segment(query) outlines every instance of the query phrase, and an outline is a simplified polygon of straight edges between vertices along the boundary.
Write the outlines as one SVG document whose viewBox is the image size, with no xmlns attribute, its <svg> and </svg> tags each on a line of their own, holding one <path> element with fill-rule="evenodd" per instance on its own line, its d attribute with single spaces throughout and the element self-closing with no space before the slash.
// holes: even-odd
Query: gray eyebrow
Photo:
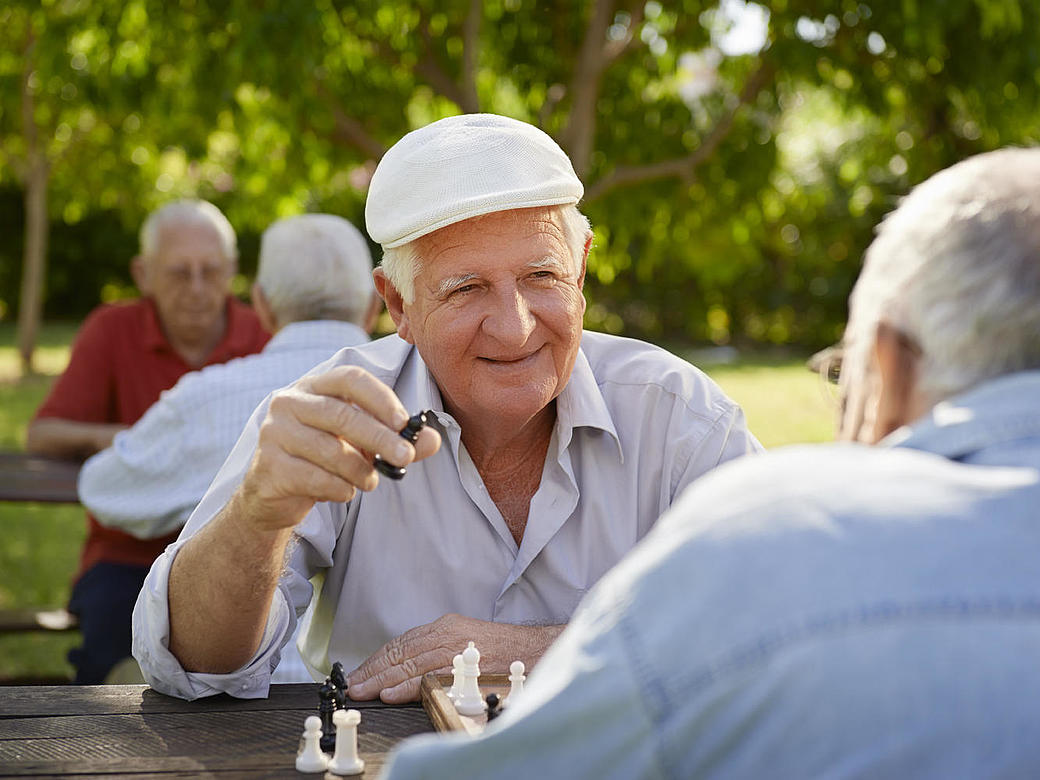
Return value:
<svg viewBox="0 0 1040 780">
<path fill-rule="evenodd" d="M 437 297 L 443 297 L 447 295 L 454 289 L 480 277 L 476 274 L 468 273 L 446 277 L 434 288 L 434 292 Z M 530 270 L 537 270 L 549 268 L 565 270 L 565 266 L 559 259 L 550 255 L 526 264 L 524 268 Z"/>
<path fill-rule="evenodd" d="M 437 297 L 441 297 L 445 296 L 449 293 L 456 287 L 460 286 L 465 283 L 478 278 L 476 274 L 471 273 L 445 277 L 436 287 L 434 291 Z"/>
<path fill-rule="evenodd" d="M 539 260 L 533 261 L 527 265 L 528 268 L 541 269 L 553 267 L 562 269 L 566 266 L 561 262 L 559 258 L 550 255 Z"/>
</svg>

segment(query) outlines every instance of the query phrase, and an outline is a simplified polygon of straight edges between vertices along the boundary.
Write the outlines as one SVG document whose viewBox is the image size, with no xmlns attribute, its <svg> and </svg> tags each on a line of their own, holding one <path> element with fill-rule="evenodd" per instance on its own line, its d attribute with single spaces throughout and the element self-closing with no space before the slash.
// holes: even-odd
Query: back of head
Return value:
<svg viewBox="0 0 1040 780">
<path fill-rule="evenodd" d="M 346 321 L 362 326 L 370 306 L 374 289 L 372 278 L 372 259 L 367 242 L 354 226 L 342 218 L 326 214 L 308 214 L 280 220 L 269 226 L 262 236 L 257 281 L 280 324 L 307 320 L 330 319 Z"/>
<path fill-rule="evenodd" d="M 227 260 L 237 260 L 237 244 L 235 231 L 223 213 L 215 206 L 207 201 L 195 199 L 183 199 L 166 204 L 150 214 L 142 225 L 139 234 L 139 254 L 146 259 L 153 257 L 158 250 L 161 232 L 164 228 L 171 227 L 210 226 L 218 235 Z"/>
<path fill-rule="evenodd" d="M 918 186 L 880 226 L 878 236 L 868 250 L 864 267 L 850 300 L 850 318 L 846 336 L 849 364 L 865 366 L 864 351 L 871 347 L 875 326 L 884 319 L 916 341 L 923 353 L 919 365 L 918 390 L 934 403 L 988 379 L 1013 372 L 1040 367 L 1040 148 L 1003 150 L 976 156 L 942 171 Z"/>
</svg>

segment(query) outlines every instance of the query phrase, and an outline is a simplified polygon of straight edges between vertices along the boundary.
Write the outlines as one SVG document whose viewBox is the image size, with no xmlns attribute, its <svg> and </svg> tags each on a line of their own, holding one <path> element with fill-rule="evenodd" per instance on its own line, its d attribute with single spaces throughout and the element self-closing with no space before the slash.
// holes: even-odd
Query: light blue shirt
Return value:
<svg viewBox="0 0 1040 780">
<path fill-rule="evenodd" d="M 794 448 L 724 466 L 689 489 L 636 550 L 595 588 L 531 676 L 523 695 L 478 738 L 428 736 L 407 743 L 392 757 L 388 778 L 776 778 L 1031 777 L 1040 772 L 1040 371 L 994 380 L 935 408 L 929 417 L 892 435 L 882 446 L 834 445 Z"/>
<path fill-rule="evenodd" d="M 254 409 L 270 392 L 291 383 L 343 347 L 368 342 L 368 335 L 359 326 L 343 321 L 317 320 L 292 323 L 282 327 L 259 353 L 186 374 L 154 404 L 136 424 L 115 436 L 112 446 L 88 459 L 80 472 L 78 486 L 80 500 L 99 522 L 142 538 L 161 537 L 183 526 L 233 447 Z M 312 679 L 292 642 L 282 652 L 274 680 L 280 683 Z"/>
<path fill-rule="evenodd" d="M 663 350 L 641 342 L 585 332 L 572 375 L 556 402 L 557 419 L 521 545 L 517 545 L 462 443 L 460 426 L 444 409 L 435 382 L 414 347 L 394 336 L 341 352 L 315 371 L 346 364 L 362 366 L 393 389 L 409 411 L 431 410 L 444 443 L 436 455 L 411 465 L 402 481 L 381 480 L 378 488 L 345 504 L 318 503 L 297 528 L 297 540 L 270 610 L 266 633 L 255 658 L 242 669 L 227 675 L 187 673 L 168 650 L 167 582 L 170 566 L 182 544 L 225 506 L 251 462 L 266 405 L 258 408 L 224 467 L 177 540 L 153 565 L 134 612 L 134 652 L 151 686 L 188 699 L 224 691 L 240 697 L 266 696 L 272 661 L 317 587 L 309 628 L 301 642 L 304 659 L 315 674 L 326 675 L 335 659 L 351 670 L 395 636 L 451 612 L 484 620 L 520 624 L 564 624 L 586 591 L 643 536 L 686 485 L 722 462 L 761 448 L 747 430 L 741 410 L 704 373 Z"/>
</svg>

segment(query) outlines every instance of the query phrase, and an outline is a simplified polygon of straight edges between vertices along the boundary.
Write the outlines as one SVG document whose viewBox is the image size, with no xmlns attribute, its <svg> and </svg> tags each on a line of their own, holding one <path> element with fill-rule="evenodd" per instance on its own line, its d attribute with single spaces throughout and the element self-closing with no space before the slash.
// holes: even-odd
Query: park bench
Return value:
<svg viewBox="0 0 1040 780">
<path fill-rule="evenodd" d="M 59 503 L 78 503 L 76 481 L 81 464 L 77 461 L 64 460 L 15 452 L 0 452 L 0 501 Z M 78 619 L 63 608 L 13 608 L 0 610 L 0 636 L 28 632 L 66 632 L 78 629 Z"/>
</svg>

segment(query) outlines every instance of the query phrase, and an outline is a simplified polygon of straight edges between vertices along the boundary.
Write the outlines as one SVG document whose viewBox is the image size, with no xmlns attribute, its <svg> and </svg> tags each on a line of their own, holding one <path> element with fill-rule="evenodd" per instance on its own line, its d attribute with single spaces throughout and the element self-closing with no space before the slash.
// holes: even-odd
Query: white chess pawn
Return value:
<svg viewBox="0 0 1040 780">
<path fill-rule="evenodd" d="M 452 685 L 447 694 L 448 698 L 454 703 L 462 686 L 463 674 L 463 657 L 461 653 L 455 655 L 453 659 L 452 669 L 453 679 Z"/>
<path fill-rule="evenodd" d="M 484 713 L 488 707 L 480 692 L 478 680 L 480 674 L 479 665 L 480 654 L 472 640 L 462 654 L 463 662 L 463 682 L 454 702 L 458 712 L 463 715 L 472 716 Z"/>
<path fill-rule="evenodd" d="M 318 716 L 312 715 L 306 718 L 303 735 L 304 747 L 296 757 L 295 766 L 298 771 L 306 773 L 316 773 L 325 771 L 328 763 L 328 758 L 322 751 L 320 745 L 320 739 L 322 735 L 321 720 Z"/>
<path fill-rule="evenodd" d="M 525 672 L 525 665 L 521 660 L 515 660 L 510 666 L 510 673 L 509 677 L 510 685 L 510 690 L 502 705 L 504 707 L 511 703 L 515 695 L 522 694 L 524 683 L 526 679 Z"/>
<path fill-rule="evenodd" d="M 333 714 L 333 721 L 336 727 L 336 735 L 335 752 L 327 767 L 329 773 L 340 776 L 361 774 L 364 770 L 365 762 L 358 757 L 357 734 L 357 728 L 361 719 L 360 712 L 354 708 L 347 710 L 336 710 Z"/>
</svg>

